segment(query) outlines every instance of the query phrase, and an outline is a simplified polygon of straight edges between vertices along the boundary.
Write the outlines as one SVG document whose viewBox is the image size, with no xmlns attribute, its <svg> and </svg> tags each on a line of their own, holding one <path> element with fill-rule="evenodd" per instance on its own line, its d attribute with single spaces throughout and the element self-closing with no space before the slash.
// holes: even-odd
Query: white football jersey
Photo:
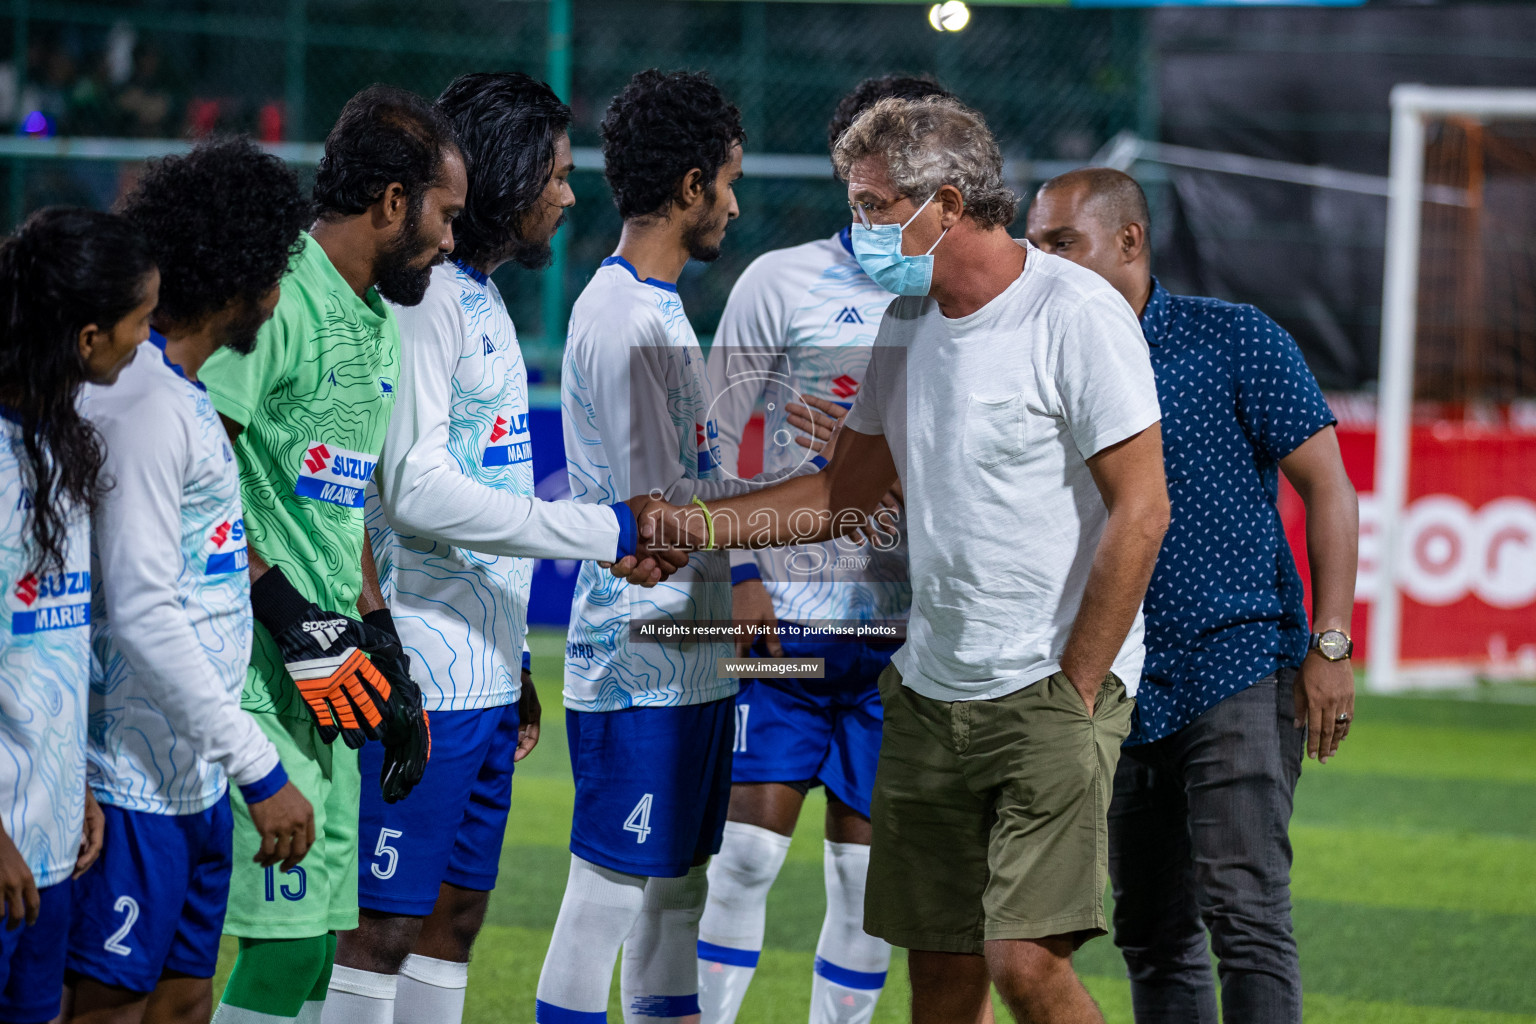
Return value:
<svg viewBox="0 0 1536 1024">
<path fill-rule="evenodd" d="M 40 888 L 66 881 L 73 871 L 82 835 L 85 783 L 85 752 L 89 679 L 90 565 L 89 519 L 82 511 L 69 519 L 64 571 L 30 572 L 33 556 L 28 517 L 32 499 L 22 482 L 23 451 L 20 424 L 0 408 L 0 589 L 5 605 L 0 621 L 0 788 L 0 818 Z"/>
<path fill-rule="evenodd" d="M 672 503 L 686 504 L 696 495 L 706 501 L 743 492 L 748 486 L 723 474 L 717 427 L 710 417 L 711 393 L 699 344 L 672 283 L 640 279 L 631 265 L 617 256 L 606 259 L 573 306 L 562 372 L 562 414 L 570 489 L 576 501 L 613 503 L 653 491 Z M 727 622 L 731 616 L 730 567 L 725 551 L 696 552 L 686 567 L 653 589 L 634 587 L 589 562 L 581 567 L 574 595 L 565 662 L 565 706 L 581 711 L 609 711 L 635 706 L 685 706 L 735 695 L 737 680 L 716 677 L 717 661 L 734 650 L 729 642 L 675 643 L 629 642 L 630 622 Z"/>
<path fill-rule="evenodd" d="M 253 624 L 246 542 L 237 465 L 223 425 L 204 390 L 164 358 L 164 338 L 154 334 L 112 387 L 86 386 L 82 409 L 102 434 L 107 453 L 104 474 L 114 482 L 101 498 L 93 526 L 93 598 L 89 760 L 91 788 L 100 802 L 131 810 L 174 815 L 198 813 L 221 799 L 229 777 L 244 787 L 261 781 L 278 766 L 278 751 L 239 703 L 251 654 Z"/>
<path fill-rule="evenodd" d="M 723 462 L 728 473 L 736 474 L 744 429 L 760 397 L 764 406 L 763 469 L 771 477 L 794 471 L 808 458 L 809 450 L 797 443 L 784 407 L 811 395 L 849 407 L 860 388 L 880 321 L 894 296 L 873 282 L 856 263 L 846 229 L 829 238 L 767 253 L 755 260 L 733 286 L 707 362 Z M 788 621 L 839 620 L 900 622 L 906 618 L 911 594 L 904 531 L 898 540 L 858 544 L 847 540 L 734 553 L 737 564 L 755 557 L 779 619 Z"/>
<path fill-rule="evenodd" d="M 517 701 L 534 558 L 615 559 L 621 524 L 611 509 L 569 502 L 547 502 L 534 497 L 527 376 L 515 329 L 498 289 L 483 273 L 450 261 L 435 269 L 424 301 L 415 307 L 394 307 L 401 334 L 400 381 L 375 480 L 368 490 L 366 515 L 380 582 L 429 711 L 489 708 Z"/>
</svg>

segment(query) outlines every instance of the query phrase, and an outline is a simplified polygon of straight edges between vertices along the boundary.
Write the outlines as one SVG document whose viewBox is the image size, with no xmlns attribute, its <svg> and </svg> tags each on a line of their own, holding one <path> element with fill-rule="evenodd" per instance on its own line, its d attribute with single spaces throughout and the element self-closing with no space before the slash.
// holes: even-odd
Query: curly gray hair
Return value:
<svg viewBox="0 0 1536 1024">
<path fill-rule="evenodd" d="M 832 157 L 838 176 L 848 181 L 852 164 L 868 156 L 882 157 L 892 182 L 904 197 L 927 197 L 945 184 L 953 185 L 961 192 L 966 214 L 985 227 L 1007 227 L 1015 218 L 1019 199 L 1003 180 L 1003 159 L 995 139 L 980 115 L 952 98 L 934 97 L 912 100 L 893 97 L 883 99 L 864 111 L 837 140 Z"/>
</svg>

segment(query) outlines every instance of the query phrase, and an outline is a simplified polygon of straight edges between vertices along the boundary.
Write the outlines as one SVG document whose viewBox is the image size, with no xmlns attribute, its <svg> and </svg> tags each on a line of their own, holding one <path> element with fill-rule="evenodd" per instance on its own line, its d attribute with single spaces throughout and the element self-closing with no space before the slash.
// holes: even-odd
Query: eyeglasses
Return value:
<svg viewBox="0 0 1536 1024">
<path fill-rule="evenodd" d="M 848 203 L 854 222 L 868 228 L 875 226 L 872 216 L 882 214 L 889 210 L 903 200 L 911 197 L 905 194 L 899 194 L 894 198 L 887 201 L 876 201 L 872 202 L 858 201 L 849 201 Z"/>
</svg>

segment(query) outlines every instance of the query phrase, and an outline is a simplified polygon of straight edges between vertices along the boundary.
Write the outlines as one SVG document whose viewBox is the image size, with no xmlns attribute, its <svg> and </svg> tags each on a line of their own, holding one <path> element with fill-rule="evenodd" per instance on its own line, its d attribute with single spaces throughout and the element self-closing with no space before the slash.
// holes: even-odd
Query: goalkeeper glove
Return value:
<svg viewBox="0 0 1536 1024">
<path fill-rule="evenodd" d="M 357 749 L 368 739 L 380 739 L 388 699 L 392 692 L 390 681 L 370 662 L 361 649 L 361 624 L 345 615 L 324 611 L 297 591 L 278 567 L 272 566 L 252 585 L 251 596 L 253 615 L 270 632 L 323 741 L 330 744 L 340 734 L 348 746 Z"/>
<path fill-rule="evenodd" d="M 392 685 L 388 720 L 383 732 L 384 760 L 380 778 L 381 793 L 386 802 L 393 803 L 407 796 L 423 776 L 431 751 L 430 723 L 427 712 L 423 709 L 420 689 L 410 677 L 410 662 L 399 640 L 390 612 L 385 608 L 363 616 L 364 639 L 361 646 L 369 655 L 374 666 L 382 671 Z"/>
</svg>

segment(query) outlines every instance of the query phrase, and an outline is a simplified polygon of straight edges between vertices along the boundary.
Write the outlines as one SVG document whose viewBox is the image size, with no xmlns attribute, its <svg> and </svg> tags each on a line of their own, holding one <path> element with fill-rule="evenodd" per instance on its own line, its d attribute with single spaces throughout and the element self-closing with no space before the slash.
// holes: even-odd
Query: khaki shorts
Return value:
<svg viewBox="0 0 1536 1024">
<path fill-rule="evenodd" d="M 873 839 L 866 892 L 865 930 L 908 949 L 980 954 L 985 940 L 1037 938 L 1073 934 L 1079 943 L 1107 931 L 1103 897 L 1107 872 L 1107 811 L 1121 743 L 1128 734 L 1133 704 L 1117 676 L 1107 677 L 1092 718 L 1069 680 L 1061 672 L 999 699 L 949 702 L 929 699 L 902 685 L 894 665 L 879 677 L 885 722 L 872 806 Z"/>
</svg>

